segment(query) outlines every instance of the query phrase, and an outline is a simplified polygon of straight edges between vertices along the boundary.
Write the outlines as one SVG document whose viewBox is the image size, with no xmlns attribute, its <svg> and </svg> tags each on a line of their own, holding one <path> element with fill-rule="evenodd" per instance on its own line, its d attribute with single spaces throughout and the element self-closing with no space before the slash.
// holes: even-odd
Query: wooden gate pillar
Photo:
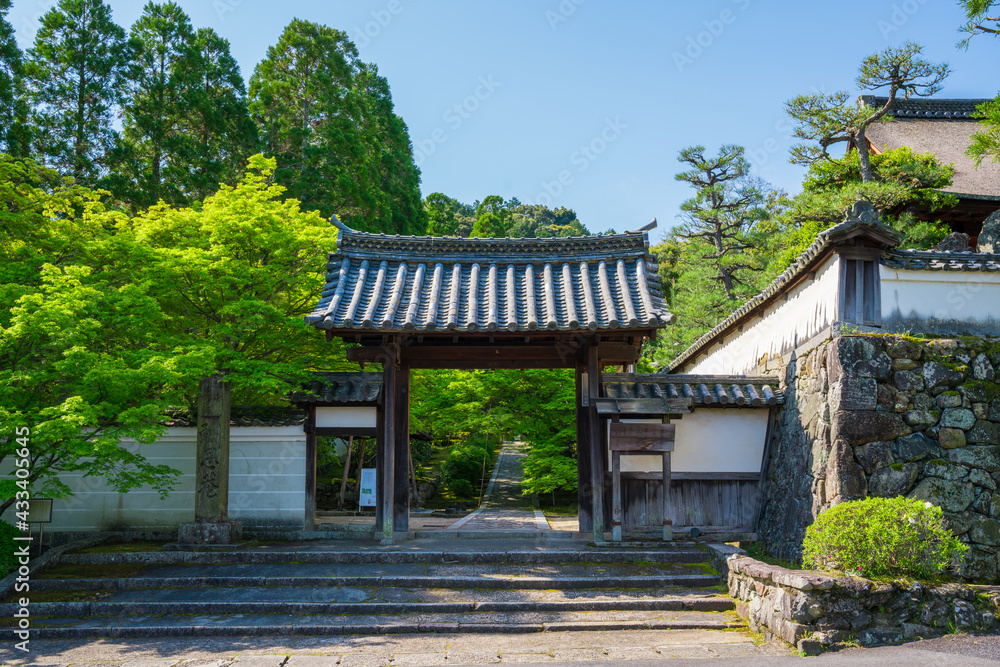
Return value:
<svg viewBox="0 0 1000 667">
<path fill-rule="evenodd" d="M 384 412 L 383 421 L 381 450 L 381 476 L 379 480 L 381 486 L 378 496 L 382 511 L 377 511 L 377 519 L 381 521 L 375 528 L 380 537 L 381 544 L 390 546 L 393 542 L 395 482 L 395 453 L 397 437 L 397 411 L 399 364 L 399 346 L 393 342 L 384 346 L 383 375 L 383 408 Z"/>
<path fill-rule="evenodd" d="M 408 364 L 401 363 L 396 374 L 396 397 L 394 402 L 395 416 L 394 467 L 394 493 L 392 507 L 392 518 L 394 531 L 408 532 L 409 498 L 409 424 L 410 369 Z"/>
<path fill-rule="evenodd" d="M 578 490 L 578 530 L 582 532 L 590 532 L 593 528 L 592 518 L 591 467 L 589 416 L 588 408 L 584 406 L 584 399 L 588 390 L 583 381 L 585 366 L 578 365 L 575 370 L 576 409 L 577 453 Z"/>
<path fill-rule="evenodd" d="M 602 542 L 604 538 L 604 503 L 603 496 L 604 474 L 604 454 L 601 444 L 603 440 L 600 431 L 601 425 L 597 410 L 597 399 L 600 395 L 601 377 L 601 368 L 598 356 L 598 346 L 594 341 L 587 346 L 588 400 L 588 409 L 589 445 L 591 470 L 592 524 L 593 537 L 595 542 Z"/>
</svg>

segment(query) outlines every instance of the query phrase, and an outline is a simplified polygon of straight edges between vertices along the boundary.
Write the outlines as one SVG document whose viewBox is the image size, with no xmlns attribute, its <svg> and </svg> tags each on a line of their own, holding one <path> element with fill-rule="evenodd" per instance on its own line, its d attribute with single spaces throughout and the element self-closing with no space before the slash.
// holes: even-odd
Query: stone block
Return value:
<svg viewBox="0 0 1000 667">
<path fill-rule="evenodd" d="M 904 415 L 905 422 L 912 427 L 936 425 L 940 416 L 939 412 L 928 410 L 908 410 Z"/>
<path fill-rule="evenodd" d="M 900 390 L 908 392 L 918 392 L 924 390 L 924 379 L 918 372 L 906 370 L 895 372 L 893 379 L 895 387 Z"/>
<path fill-rule="evenodd" d="M 974 425 L 967 433 L 967 442 L 978 444 L 995 445 L 1000 443 L 1000 438 L 996 424 L 986 420 L 981 419 L 976 421 Z"/>
<path fill-rule="evenodd" d="M 835 410 L 875 410 L 877 402 L 877 384 L 875 379 L 862 377 L 842 377 L 839 381 L 832 384 L 830 389 L 829 400 Z"/>
<path fill-rule="evenodd" d="M 968 476 L 968 480 L 975 485 L 994 491 L 997 490 L 997 483 L 986 471 L 979 469 L 972 469 Z"/>
<path fill-rule="evenodd" d="M 945 390 L 944 392 L 937 395 L 934 400 L 937 406 L 942 409 L 962 407 L 962 397 L 958 391 Z"/>
<path fill-rule="evenodd" d="M 898 360 L 902 359 L 911 360 L 919 360 L 922 353 L 921 347 L 915 343 L 902 337 L 896 336 L 888 336 L 883 339 L 886 352 L 891 359 Z"/>
<path fill-rule="evenodd" d="M 827 366 L 830 373 L 830 382 L 837 382 L 841 377 L 887 379 L 891 369 L 891 360 L 887 354 L 880 349 L 877 339 L 861 336 L 844 336 L 834 339 L 828 349 L 828 362 Z"/>
<path fill-rule="evenodd" d="M 912 396 L 911 399 L 914 408 L 921 410 L 930 410 L 935 407 L 934 399 L 925 392 L 921 392 Z"/>
<path fill-rule="evenodd" d="M 967 441 L 965 432 L 961 429 L 956 428 L 942 427 L 938 433 L 938 441 L 941 448 L 946 449 L 954 449 L 965 446 Z"/>
<path fill-rule="evenodd" d="M 1000 545 L 1000 521 L 985 517 L 980 517 L 972 522 L 969 532 L 969 539 L 978 544 L 995 547 Z"/>
<path fill-rule="evenodd" d="M 866 474 L 870 474 L 876 470 L 891 465 L 894 461 L 891 450 L 890 443 L 882 441 L 877 441 L 854 447 L 855 457 L 864 470 Z"/>
<path fill-rule="evenodd" d="M 943 386 L 952 387 L 957 386 L 963 382 L 965 378 L 965 373 L 957 369 L 952 369 L 938 362 L 931 361 L 924 364 L 922 373 L 925 385 L 928 389 L 932 389 Z"/>
<path fill-rule="evenodd" d="M 977 402 L 972 404 L 971 408 L 978 421 L 979 420 L 984 420 L 989 418 L 989 405 L 981 402 Z"/>
<path fill-rule="evenodd" d="M 990 403 L 988 412 L 987 417 L 990 421 L 1000 422 L 1000 399 L 994 400 Z"/>
<path fill-rule="evenodd" d="M 868 442 L 893 440 L 899 437 L 908 435 L 911 431 L 900 416 L 890 413 L 882 412 L 839 411 L 833 415 L 832 434 L 833 439 L 844 439 L 849 444 L 854 445 L 863 444 Z"/>
<path fill-rule="evenodd" d="M 221 545 L 232 544 L 240 539 L 240 522 L 197 522 L 181 524 L 178 529 L 178 543 L 183 544 L 196 545 L 200 544 L 215 545 Z"/>
<path fill-rule="evenodd" d="M 973 378 L 986 381 L 993 381 L 995 376 L 995 372 L 994 368 L 985 354 L 980 353 L 972 360 L 970 367 Z"/>
<path fill-rule="evenodd" d="M 869 496 L 886 497 L 893 497 L 905 494 L 912 488 L 919 474 L 919 466 L 914 463 L 906 463 L 906 464 L 883 468 L 875 471 L 868 479 Z"/>
<path fill-rule="evenodd" d="M 938 459 L 934 459 L 925 463 L 924 472 L 925 476 L 936 477 L 950 481 L 963 480 L 967 479 L 969 474 L 968 469 L 963 466 Z"/>
<path fill-rule="evenodd" d="M 912 623 L 901 623 L 901 630 L 904 638 L 909 639 L 918 639 L 935 637 L 940 635 L 941 631 L 922 624 Z"/>
<path fill-rule="evenodd" d="M 985 220 L 977 240 L 977 251 L 983 253 L 1000 253 L 1000 209 L 991 213 Z"/>
<path fill-rule="evenodd" d="M 922 433 L 915 433 L 896 439 L 892 444 L 892 450 L 897 461 L 904 462 L 914 461 L 922 459 L 934 453 L 937 448 L 934 442 Z"/>
<path fill-rule="evenodd" d="M 934 477 L 927 477 L 919 482 L 909 495 L 914 498 L 931 503 L 940 507 L 947 512 L 963 512 L 970 506 L 974 498 L 975 494 L 973 485 L 966 482 L 948 481 Z"/>
<path fill-rule="evenodd" d="M 853 499 L 862 498 L 867 495 L 867 481 L 863 470 L 854 459 L 853 448 L 842 440 L 836 440 L 827 464 L 826 485 L 826 494 L 828 501 L 839 496 L 843 499 Z M 878 414 L 876 413 L 854 413 L 858 414 Z"/>
<path fill-rule="evenodd" d="M 902 641 L 902 633 L 896 630 L 878 629 L 869 629 L 861 632 L 859 636 L 860 643 L 865 646 L 869 647 L 893 644 Z"/>
<path fill-rule="evenodd" d="M 969 630 L 978 629 L 979 621 L 979 615 L 974 606 L 965 600 L 954 600 L 953 607 L 955 619 L 955 627 L 959 630 Z"/>
<path fill-rule="evenodd" d="M 796 647 L 800 654 L 808 657 L 820 655 L 823 651 L 823 644 L 816 639 L 812 638 L 807 639 L 803 638 L 798 641 Z"/>
<path fill-rule="evenodd" d="M 971 429 L 975 425 L 976 421 L 974 413 L 970 410 L 965 408 L 950 408 L 943 411 L 941 421 L 941 427 L 959 428 L 965 430 Z"/>
<path fill-rule="evenodd" d="M 968 445 L 968 446 L 952 450 L 948 453 L 949 459 L 954 462 L 971 467 L 981 468 L 991 473 L 1000 471 L 1000 447 L 995 445 L 989 446 L 978 446 Z"/>
<path fill-rule="evenodd" d="M 900 359 L 893 359 L 892 364 L 892 370 L 897 372 L 900 371 L 909 371 L 918 368 L 919 364 L 915 361 L 910 359 L 902 358 Z"/>
</svg>

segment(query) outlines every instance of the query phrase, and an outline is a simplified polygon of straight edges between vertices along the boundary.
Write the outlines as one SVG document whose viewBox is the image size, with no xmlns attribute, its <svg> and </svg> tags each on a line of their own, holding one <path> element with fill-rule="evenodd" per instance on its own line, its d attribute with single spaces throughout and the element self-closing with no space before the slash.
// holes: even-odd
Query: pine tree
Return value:
<svg viewBox="0 0 1000 667">
<path fill-rule="evenodd" d="M 25 67 L 28 98 L 34 108 L 31 118 L 35 149 L 44 162 L 84 184 L 94 184 L 106 169 L 108 155 L 117 143 L 118 136 L 112 125 L 126 80 L 126 72 L 131 50 L 124 30 L 113 21 L 110 8 L 101 0 L 59 0 L 58 4 L 44 15 Z"/>
</svg>

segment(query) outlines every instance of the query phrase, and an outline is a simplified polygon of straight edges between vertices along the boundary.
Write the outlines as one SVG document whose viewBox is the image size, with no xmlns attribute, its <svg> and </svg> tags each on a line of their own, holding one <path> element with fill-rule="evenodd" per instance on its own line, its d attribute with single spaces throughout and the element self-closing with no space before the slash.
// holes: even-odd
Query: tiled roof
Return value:
<svg viewBox="0 0 1000 667">
<path fill-rule="evenodd" d="M 881 223 L 877 213 L 869 202 L 859 201 L 854 204 L 848 213 L 846 220 L 818 234 L 814 242 L 792 264 L 763 290 L 732 313 L 722 322 L 701 337 L 680 355 L 668 364 L 667 371 L 678 368 L 728 329 L 796 283 L 832 245 L 861 234 L 871 234 L 883 240 L 884 245 L 897 246 L 901 239 L 901 235 L 891 228 Z"/>
<path fill-rule="evenodd" d="M 889 114 L 896 118 L 917 118 L 959 120 L 975 120 L 976 106 L 990 100 L 984 99 L 909 98 L 895 100 Z M 879 108 L 885 104 L 888 98 L 879 96 L 865 95 L 860 97 L 867 106 Z"/>
<path fill-rule="evenodd" d="M 382 373 L 372 373 L 344 372 L 342 373 L 315 373 L 315 379 L 307 386 L 305 391 L 291 393 L 290 400 L 294 403 L 373 403 L 377 401 L 382 387 Z"/>
<path fill-rule="evenodd" d="M 602 375 L 605 396 L 609 398 L 660 398 L 665 399 L 690 398 L 692 406 L 755 407 L 777 405 L 783 403 L 783 393 L 773 388 L 778 385 L 777 378 L 758 376 L 724 376 L 645 374 L 606 374 Z"/>
<path fill-rule="evenodd" d="M 326 286 L 314 311 L 305 320 L 322 329 L 369 330 L 376 332 L 429 331 L 500 331 L 641 329 L 664 327 L 674 318 L 665 308 L 656 262 L 649 254 L 648 234 L 639 232 L 601 236 L 544 239 L 400 237 L 357 232 L 340 225 L 337 252 L 330 255 Z"/>
<path fill-rule="evenodd" d="M 230 411 L 230 427 L 268 427 L 304 425 L 305 413 L 300 409 L 292 407 L 258 406 L 231 406 Z M 197 413 L 192 410 L 173 410 L 168 412 L 164 424 L 169 427 L 197 427 Z"/>
<path fill-rule="evenodd" d="M 940 163 L 953 165 L 954 171 L 951 184 L 941 189 L 945 192 L 976 199 L 998 199 L 1000 194 L 1000 164 L 985 159 L 977 168 L 965 152 L 972 142 L 971 135 L 982 129 L 972 116 L 976 105 L 985 101 L 981 99 L 912 99 L 896 101 L 891 112 L 892 120 L 872 124 L 865 133 L 869 143 L 878 151 L 894 150 L 905 145 L 918 153 L 933 153 Z M 885 99 L 867 96 L 862 99 L 883 103 Z"/>
<path fill-rule="evenodd" d="M 886 267 L 893 269 L 936 271 L 984 271 L 989 272 L 1000 271 L 1000 254 L 965 252 L 954 252 L 923 250 L 893 250 L 886 253 L 882 261 Z"/>
</svg>

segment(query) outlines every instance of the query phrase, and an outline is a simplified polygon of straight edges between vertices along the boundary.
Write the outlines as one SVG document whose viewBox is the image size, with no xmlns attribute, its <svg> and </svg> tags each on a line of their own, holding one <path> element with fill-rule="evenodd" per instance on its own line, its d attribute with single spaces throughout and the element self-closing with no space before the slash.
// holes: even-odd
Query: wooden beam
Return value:
<svg viewBox="0 0 1000 667">
<path fill-rule="evenodd" d="M 572 340 L 568 342 L 554 341 L 548 344 L 526 344 L 513 342 L 492 344 L 409 345 L 401 347 L 399 360 L 413 368 L 571 368 L 583 359 L 584 346 Z M 640 352 L 639 346 L 621 342 L 603 342 L 598 345 L 598 357 L 601 364 L 631 364 L 638 360 Z M 353 347 L 347 350 L 348 360 L 361 363 L 385 363 L 388 355 L 384 347 Z"/>
<path fill-rule="evenodd" d="M 316 427 L 314 430 L 315 434 L 321 436 L 327 436 L 342 437 L 346 436 L 365 437 L 373 437 L 377 436 L 377 428 L 365 427 Z"/>
<path fill-rule="evenodd" d="M 313 407 L 308 410 L 306 418 L 306 459 L 305 482 L 305 499 L 304 530 L 311 531 L 315 529 L 316 491 L 317 437 L 316 429 L 314 428 L 315 420 L 315 408 Z"/>
<path fill-rule="evenodd" d="M 598 414 L 604 416 L 617 415 L 625 417 L 635 417 L 641 415 L 682 415 L 690 413 L 691 398 L 685 397 L 684 398 L 668 399 L 651 398 L 645 399 L 623 399 L 603 398 L 595 400 Z"/>
<path fill-rule="evenodd" d="M 381 545 L 391 545 L 393 541 L 395 481 L 395 452 L 397 417 L 397 380 L 398 374 L 397 363 L 398 347 L 390 344 L 384 347 L 387 356 L 383 368 L 384 415 L 383 440 L 381 444 L 382 460 L 381 488 L 378 496 L 381 500 L 381 525 L 375 527 L 381 538 Z"/>
</svg>

